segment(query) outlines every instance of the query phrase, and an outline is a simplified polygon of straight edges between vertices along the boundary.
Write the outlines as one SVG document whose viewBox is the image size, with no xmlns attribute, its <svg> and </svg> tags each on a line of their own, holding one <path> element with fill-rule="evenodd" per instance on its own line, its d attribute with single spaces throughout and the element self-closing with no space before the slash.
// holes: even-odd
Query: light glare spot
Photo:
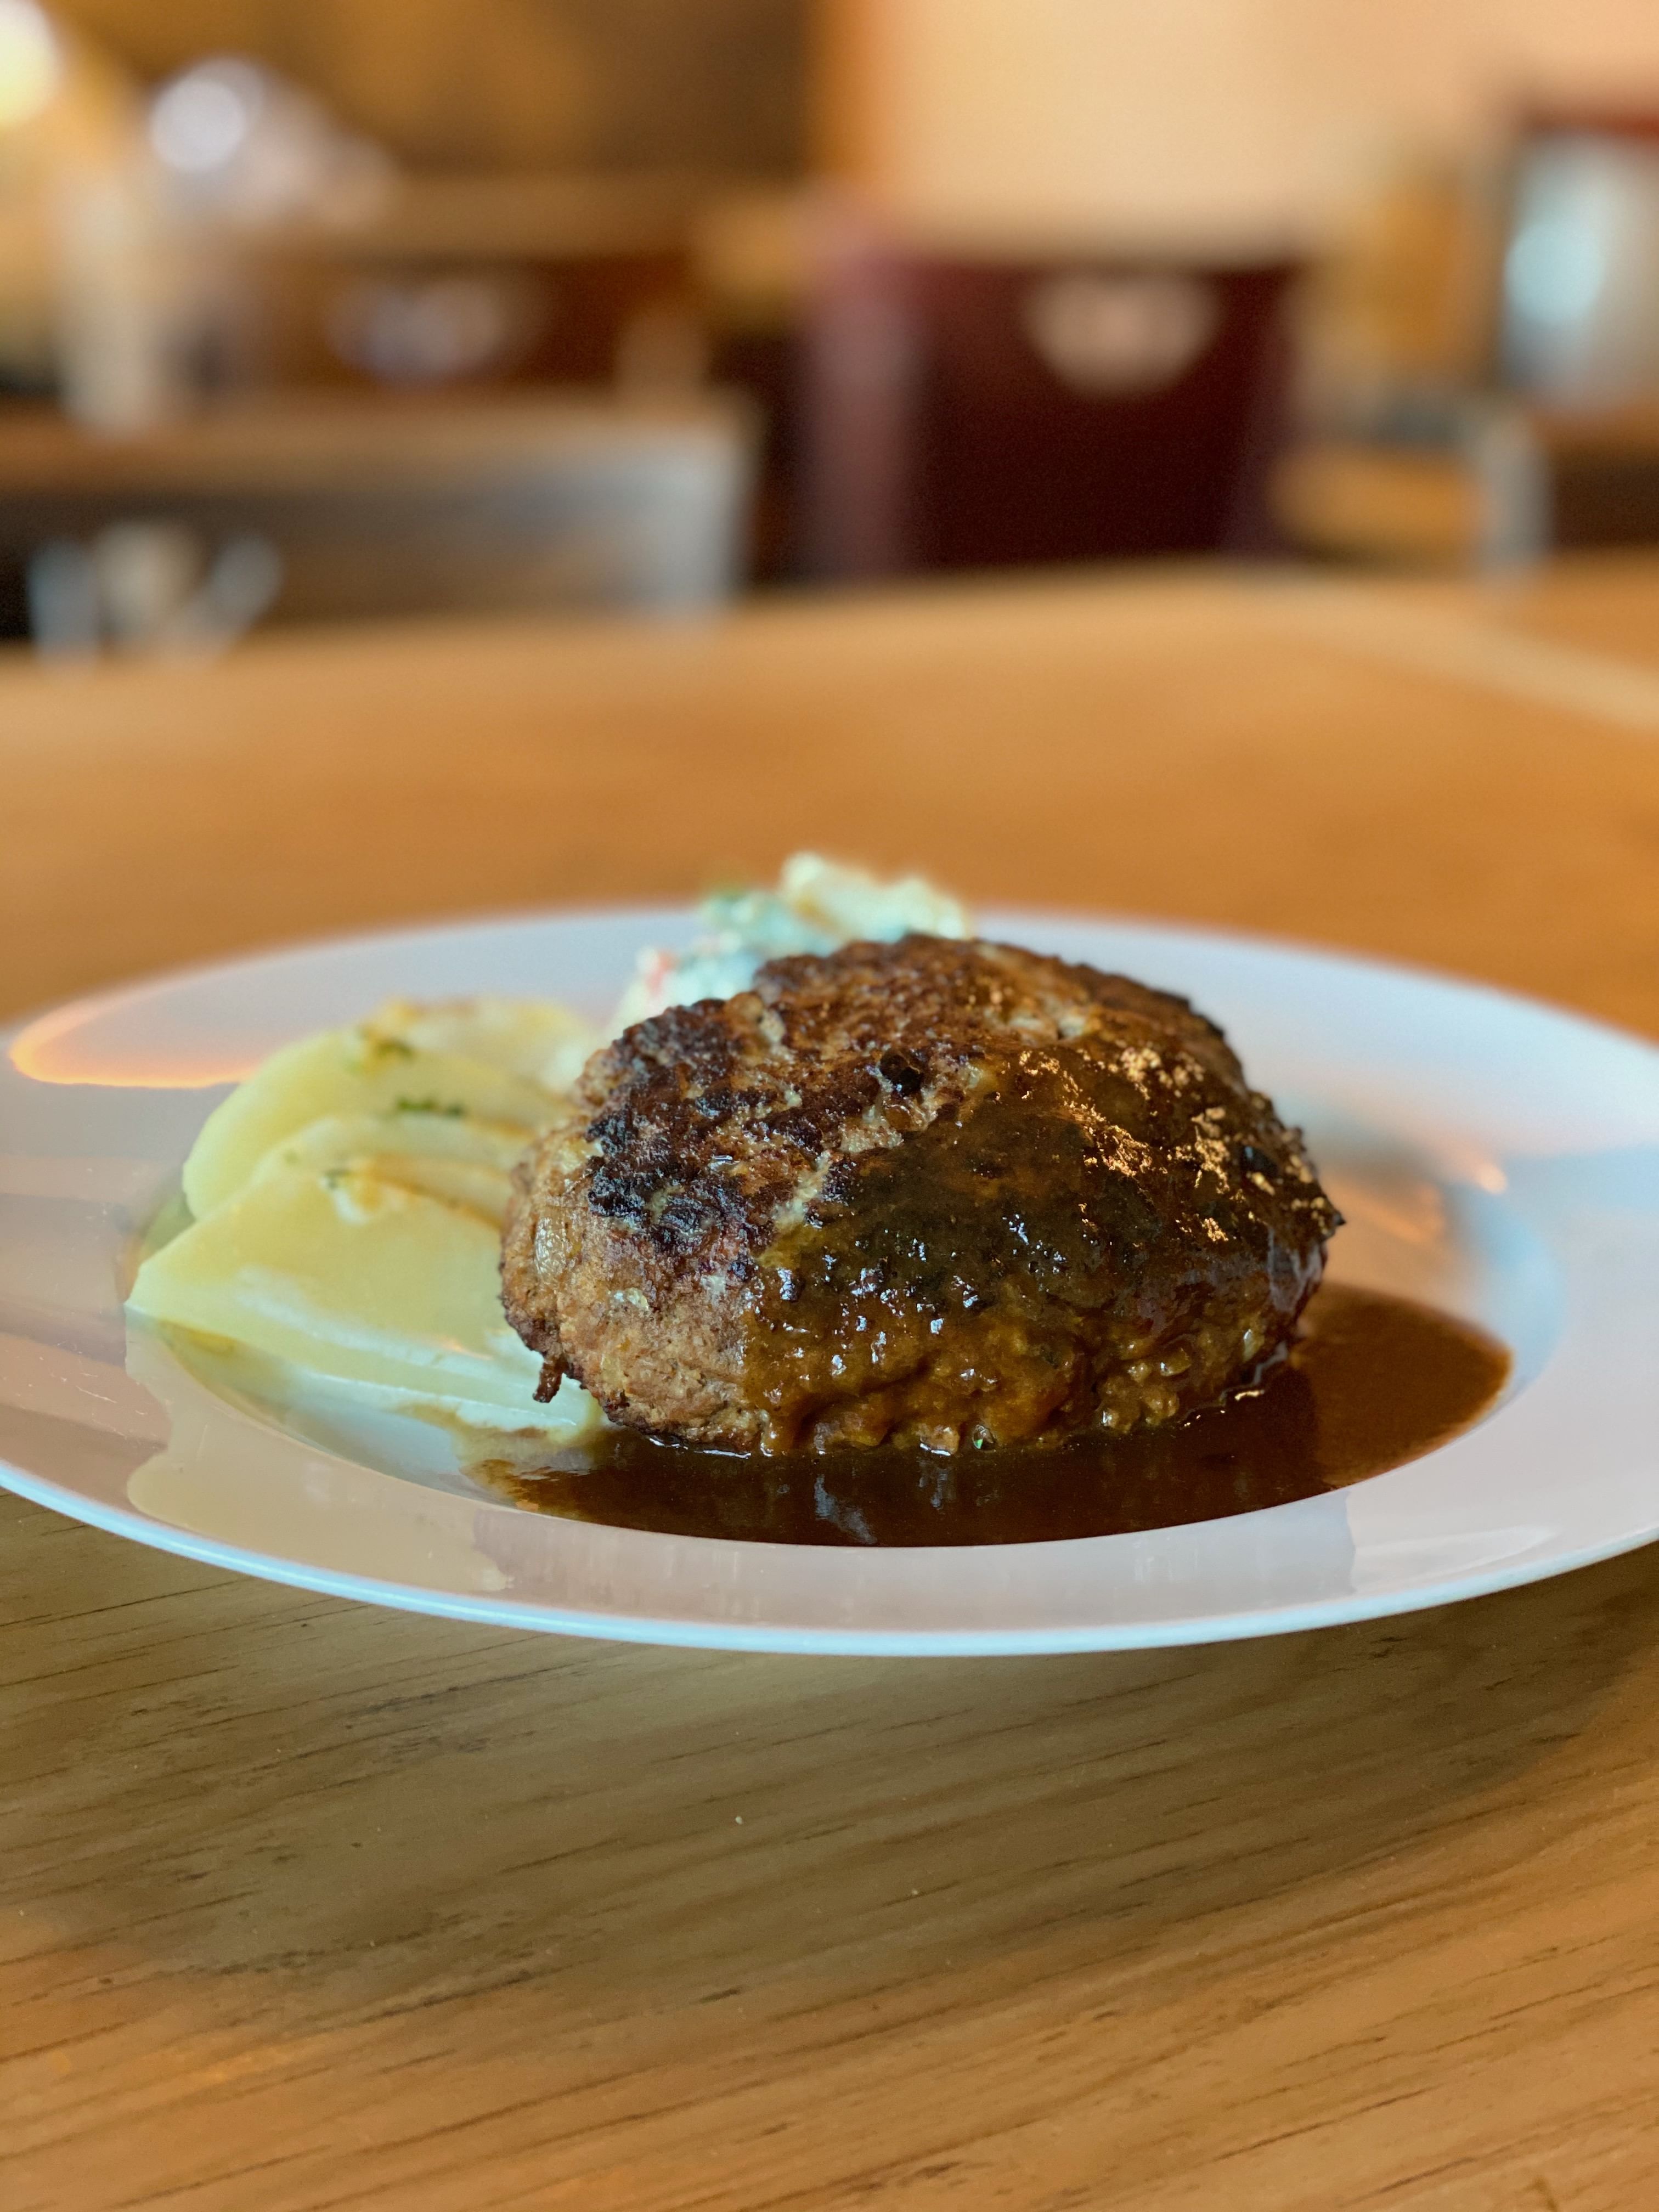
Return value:
<svg viewBox="0 0 1659 2212">
<path fill-rule="evenodd" d="M 0 0 L 0 130 L 26 123 L 47 106 L 59 86 L 64 70 L 63 54 L 48 20 L 33 0 Z"/>
</svg>

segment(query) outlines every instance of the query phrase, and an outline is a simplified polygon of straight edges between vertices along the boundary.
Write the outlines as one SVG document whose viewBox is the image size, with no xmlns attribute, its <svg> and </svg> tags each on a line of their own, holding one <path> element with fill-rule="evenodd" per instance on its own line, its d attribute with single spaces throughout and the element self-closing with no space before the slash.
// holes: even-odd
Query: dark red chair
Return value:
<svg viewBox="0 0 1659 2212">
<path fill-rule="evenodd" d="M 1285 307 L 1296 270 L 1288 262 L 1237 268 L 1084 258 L 1038 262 L 945 259 L 901 252 L 852 223 L 826 240 L 808 313 L 802 397 L 801 567 L 824 577 L 1273 549 L 1265 490 L 1285 419 L 1289 358 Z"/>
</svg>

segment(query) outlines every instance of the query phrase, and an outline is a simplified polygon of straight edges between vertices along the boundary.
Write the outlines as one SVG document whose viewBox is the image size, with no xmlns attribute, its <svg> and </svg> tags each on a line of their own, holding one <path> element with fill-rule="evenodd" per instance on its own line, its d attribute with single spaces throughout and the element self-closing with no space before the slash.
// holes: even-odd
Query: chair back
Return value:
<svg viewBox="0 0 1659 2212">
<path fill-rule="evenodd" d="M 840 240 L 824 254 L 809 313 L 804 396 L 803 556 L 808 573 L 829 576 L 1267 549 L 1273 543 L 1266 488 L 1283 433 L 1288 381 L 1287 295 L 1296 271 L 1287 262 L 1233 269 L 1131 260 L 975 261 L 923 258 L 857 238 Z"/>
</svg>

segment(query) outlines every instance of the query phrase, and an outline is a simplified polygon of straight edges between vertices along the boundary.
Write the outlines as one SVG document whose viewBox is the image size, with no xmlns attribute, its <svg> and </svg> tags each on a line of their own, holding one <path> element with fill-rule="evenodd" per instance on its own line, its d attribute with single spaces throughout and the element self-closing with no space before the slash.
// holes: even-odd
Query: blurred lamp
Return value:
<svg viewBox="0 0 1659 2212">
<path fill-rule="evenodd" d="M 349 224 L 376 213 L 392 183 L 392 164 L 380 149 L 342 128 L 312 94 L 256 62 L 230 54 L 205 59 L 179 73 L 156 91 L 149 111 L 149 140 L 179 209 L 204 219 L 253 227 L 308 219 Z"/>
<path fill-rule="evenodd" d="M 0 130 L 26 123 L 46 106 L 59 87 L 64 73 L 64 54 L 49 20 L 33 0 L 0 0 Z"/>
<path fill-rule="evenodd" d="M 228 58 L 198 66 L 169 82 L 156 96 L 150 112 L 149 130 L 153 150 L 169 169 L 193 175 L 223 168 L 232 161 L 246 143 L 264 99 L 263 75 L 251 64 Z"/>
</svg>

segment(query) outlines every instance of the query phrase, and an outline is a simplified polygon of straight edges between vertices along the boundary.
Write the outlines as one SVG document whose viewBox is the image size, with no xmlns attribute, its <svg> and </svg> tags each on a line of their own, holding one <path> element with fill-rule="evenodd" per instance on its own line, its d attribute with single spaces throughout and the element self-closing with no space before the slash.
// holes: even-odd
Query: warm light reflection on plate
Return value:
<svg viewBox="0 0 1659 2212">
<path fill-rule="evenodd" d="M 82 1000 L 45 1015 L 24 1028 L 10 1043 L 7 1055 L 14 1069 L 30 1079 L 51 1085 L 167 1090 L 204 1089 L 243 1079 L 266 1054 L 258 1048 L 210 1049 L 177 1057 L 114 1052 L 87 1033 L 112 1000 Z"/>
</svg>

